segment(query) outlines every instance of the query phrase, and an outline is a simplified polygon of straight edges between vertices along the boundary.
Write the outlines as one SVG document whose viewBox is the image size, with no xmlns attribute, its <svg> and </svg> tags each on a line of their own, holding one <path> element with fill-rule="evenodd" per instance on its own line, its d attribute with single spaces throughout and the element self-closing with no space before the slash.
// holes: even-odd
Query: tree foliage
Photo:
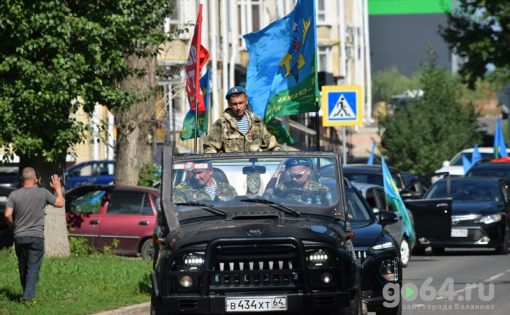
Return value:
<svg viewBox="0 0 510 315">
<path fill-rule="evenodd" d="M 505 82 L 510 78 L 510 54 L 508 54 L 510 47 L 510 3 L 506 0 L 458 0 L 458 9 L 448 14 L 448 25 L 441 29 L 441 34 L 445 40 L 449 43 L 450 48 L 458 54 L 463 60 L 460 70 L 460 73 L 468 84 L 473 87 L 478 78 L 482 78 L 487 74 L 487 65 L 494 65 L 499 74 L 496 78 L 504 77 Z"/>
<path fill-rule="evenodd" d="M 72 146 L 80 142 L 87 127 L 76 120 L 75 115 L 81 105 L 86 113 L 92 114 L 96 102 L 116 111 L 128 108 L 141 97 L 135 93 L 122 89 L 120 83 L 129 76 L 144 76 L 144 69 L 131 68 L 127 60 L 128 56 L 143 58 L 157 54 L 157 45 L 165 40 L 161 27 L 165 17 L 169 15 L 172 0 L 150 0 L 91 1 L 75 0 L 64 1 L 56 0 L 40 1 L 18 0 L 0 0 L 0 91 L 0 120 L 2 124 L 0 131 L 0 146 L 12 145 L 12 151 L 20 156 L 21 161 L 61 163 Z"/>
<path fill-rule="evenodd" d="M 431 61 L 422 67 L 420 83 L 424 93 L 423 97 L 411 100 L 399 111 L 382 119 L 380 123 L 384 130 L 382 137 L 383 154 L 389 158 L 391 164 L 403 170 L 421 173 L 427 173 L 433 171 L 441 166 L 442 161 L 446 160 L 465 147 L 471 146 L 477 142 L 479 138 L 477 131 L 477 119 L 478 115 L 471 104 L 461 104 L 459 101 L 461 97 L 462 86 L 459 80 L 437 66 L 436 61 Z"/>
<path fill-rule="evenodd" d="M 397 68 L 394 67 L 387 70 L 376 72 L 372 77 L 372 98 L 374 102 L 389 102 L 393 96 L 404 93 L 405 91 L 417 89 L 419 85 L 419 74 L 416 74 L 409 78 L 399 72 Z"/>
</svg>

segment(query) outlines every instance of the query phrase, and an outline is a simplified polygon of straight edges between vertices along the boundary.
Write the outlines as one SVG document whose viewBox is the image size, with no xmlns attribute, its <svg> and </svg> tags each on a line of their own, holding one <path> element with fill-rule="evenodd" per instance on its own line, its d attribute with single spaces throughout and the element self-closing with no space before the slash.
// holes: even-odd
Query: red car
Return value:
<svg viewBox="0 0 510 315">
<path fill-rule="evenodd" d="M 70 235 L 84 237 L 95 248 L 101 250 L 108 245 L 114 253 L 128 255 L 140 255 L 145 259 L 151 259 L 153 252 L 152 236 L 154 229 L 160 194 L 159 190 L 146 187 L 114 185 L 89 185 L 76 188 L 66 193 L 66 218 Z"/>
</svg>

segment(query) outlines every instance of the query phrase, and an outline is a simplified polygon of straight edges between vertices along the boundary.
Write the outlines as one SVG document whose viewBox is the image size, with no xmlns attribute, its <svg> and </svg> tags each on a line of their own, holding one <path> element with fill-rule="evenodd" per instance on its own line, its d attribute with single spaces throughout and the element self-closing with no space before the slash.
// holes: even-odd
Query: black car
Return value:
<svg viewBox="0 0 510 315">
<path fill-rule="evenodd" d="M 360 265 L 355 255 L 346 218 L 343 184 L 341 178 L 340 157 L 333 153 L 271 152 L 216 154 L 172 157 L 171 148 L 164 148 L 162 188 L 162 210 L 158 215 L 158 224 L 155 236 L 157 244 L 152 279 L 151 309 L 153 314 L 223 314 L 257 312 L 269 312 L 299 314 L 361 314 L 361 296 Z M 205 169 L 213 172 L 216 185 L 229 185 L 236 190 L 237 198 L 219 193 L 213 200 L 200 202 L 190 201 L 173 204 L 173 189 L 185 187 L 194 169 Z M 293 193 L 304 194 L 301 200 L 271 193 L 269 184 L 274 174 L 277 184 L 291 176 L 287 168 L 276 177 L 278 167 L 291 158 L 310 161 L 309 172 L 301 173 L 310 176 L 320 190 L 293 189 Z M 334 179 L 321 177 L 319 165 L 334 165 L 338 171 Z"/>
<path fill-rule="evenodd" d="M 502 159 L 497 160 L 487 161 L 482 161 L 472 166 L 466 175 L 468 177 L 500 177 L 505 179 L 510 182 L 510 160 Z M 496 162 L 502 160 L 507 162 Z"/>
<path fill-rule="evenodd" d="M 20 181 L 19 168 L 17 167 L 13 167 L 1 166 L 0 169 L 0 187 L 4 187 L 17 188 L 20 186 Z"/>
<path fill-rule="evenodd" d="M 398 245 L 392 237 L 389 232 L 384 229 L 385 225 L 397 224 L 397 217 L 395 213 L 389 211 L 381 210 L 379 221 L 375 216 L 370 209 L 369 206 L 359 190 L 346 183 L 346 200 L 349 216 L 349 222 L 355 234 L 353 241 L 355 253 L 362 265 L 361 273 L 363 301 L 367 304 L 369 312 L 375 312 L 378 314 L 402 314 L 402 306 L 401 302 L 396 308 L 385 308 L 383 305 L 384 299 L 382 294 L 384 286 L 388 284 L 397 284 L 402 285 L 402 267 Z"/>
<path fill-rule="evenodd" d="M 507 254 L 510 242 L 510 199 L 509 183 L 504 178 L 468 177 L 460 177 L 450 178 L 446 177 L 434 183 L 422 200 L 406 201 L 406 206 L 413 212 L 417 239 L 417 244 L 414 249 L 415 253 L 422 254 L 427 246 L 431 246 L 434 253 L 442 253 L 446 247 L 494 247 L 497 253 Z"/>
<path fill-rule="evenodd" d="M 16 189 L 9 187 L 4 187 L 0 186 L 0 249 L 7 247 L 10 247 L 13 243 L 13 235 L 12 231 L 4 217 L 5 208 L 8 197 L 11 192 Z"/>
</svg>

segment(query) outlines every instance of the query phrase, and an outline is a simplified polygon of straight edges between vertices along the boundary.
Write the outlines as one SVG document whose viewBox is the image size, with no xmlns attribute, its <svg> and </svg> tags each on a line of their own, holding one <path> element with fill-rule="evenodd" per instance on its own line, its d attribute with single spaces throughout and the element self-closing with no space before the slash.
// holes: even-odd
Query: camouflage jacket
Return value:
<svg viewBox="0 0 510 315">
<path fill-rule="evenodd" d="M 245 111 L 249 121 L 249 130 L 245 136 L 239 131 L 236 120 L 231 110 L 227 109 L 222 117 L 214 123 L 204 145 L 204 153 L 229 152 L 244 152 L 267 151 L 278 151 L 283 149 L 277 142 L 275 137 L 267 129 L 260 117 L 248 111 Z"/>
<path fill-rule="evenodd" d="M 210 196 L 205 189 L 205 187 L 195 187 L 186 182 L 182 182 L 175 187 L 173 199 L 174 203 L 197 202 L 212 201 Z M 236 190 L 230 185 L 226 183 L 220 182 L 216 182 L 216 195 L 214 199 L 216 201 L 225 201 L 233 199 L 237 196 Z"/>
<path fill-rule="evenodd" d="M 289 199 L 296 200 L 309 204 L 322 205 L 332 205 L 332 198 L 331 193 L 328 187 L 316 181 L 310 181 L 308 188 L 300 188 L 295 192 L 289 193 L 288 195 L 284 195 L 287 190 L 291 190 L 295 187 L 284 182 L 281 182 L 276 185 L 274 192 L 274 196 L 284 196 Z"/>
</svg>

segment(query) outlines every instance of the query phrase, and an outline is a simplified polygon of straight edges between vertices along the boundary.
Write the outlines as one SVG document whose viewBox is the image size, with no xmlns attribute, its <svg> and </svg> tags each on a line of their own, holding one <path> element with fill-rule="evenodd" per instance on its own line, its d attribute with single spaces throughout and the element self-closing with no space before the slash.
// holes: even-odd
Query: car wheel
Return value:
<svg viewBox="0 0 510 315">
<path fill-rule="evenodd" d="M 420 255 L 420 256 L 425 254 L 425 247 L 417 246 L 415 246 L 412 251 L 412 254 L 415 255 Z"/>
<path fill-rule="evenodd" d="M 150 239 L 145 240 L 141 247 L 140 253 L 143 259 L 148 260 L 152 260 L 154 255 L 154 251 L 153 240 L 149 238 Z"/>
<path fill-rule="evenodd" d="M 408 264 L 410 259 L 411 253 L 410 247 L 408 242 L 406 238 L 403 238 L 400 245 L 400 251 L 401 261 L 402 267 L 407 267 Z"/>
<path fill-rule="evenodd" d="M 445 248 L 443 247 L 432 247 L 432 253 L 435 255 L 439 255 L 444 254 Z"/>
<path fill-rule="evenodd" d="M 505 255 L 509 253 L 510 239 L 510 232 L 509 223 L 508 221 L 505 227 L 505 234 L 502 242 L 496 246 L 496 254 L 500 254 Z"/>
</svg>

